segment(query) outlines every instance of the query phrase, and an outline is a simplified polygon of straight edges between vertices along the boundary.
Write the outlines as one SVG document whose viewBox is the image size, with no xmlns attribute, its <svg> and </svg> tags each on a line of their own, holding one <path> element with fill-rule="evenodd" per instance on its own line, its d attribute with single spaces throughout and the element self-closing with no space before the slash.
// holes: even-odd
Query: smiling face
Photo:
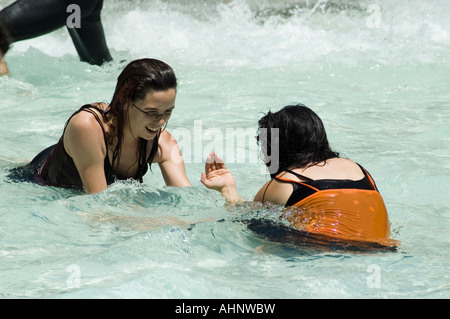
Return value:
<svg viewBox="0 0 450 319">
<path fill-rule="evenodd" d="M 144 99 L 136 100 L 135 102 L 131 102 L 128 108 L 129 123 L 131 132 L 135 138 L 139 137 L 148 140 L 154 139 L 158 132 L 168 121 L 175 106 L 176 89 L 169 89 L 164 91 L 149 91 L 146 95 Z"/>
</svg>

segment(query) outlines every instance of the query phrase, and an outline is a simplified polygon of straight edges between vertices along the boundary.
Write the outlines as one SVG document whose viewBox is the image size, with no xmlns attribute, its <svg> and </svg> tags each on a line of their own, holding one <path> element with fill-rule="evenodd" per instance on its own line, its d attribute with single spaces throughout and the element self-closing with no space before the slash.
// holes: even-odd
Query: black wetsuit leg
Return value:
<svg viewBox="0 0 450 319">
<path fill-rule="evenodd" d="M 46 0 L 42 1 L 24 0 L 18 0 L 3 9 L 0 13 L 0 17 L 10 28 L 10 34 L 14 41 L 20 41 L 40 36 L 53 31 L 65 25 L 66 21 L 66 12 L 65 1 L 52 1 Z"/>
<path fill-rule="evenodd" d="M 81 28 L 73 28 L 67 27 L 76 49 L 81 60 L 93 64 L 99 65 L 112 60 L 106 41 L 104 31 L 101 20 L 101 12 L 103 5 L 103 0 L 94 1 L 90 0 L 77 1 L 69 0 L 72 3 L 77 3 L 80 5 L 81 13 Z"/>
<path fill-rule="evenodd" d="M 40 36 L 53 31 L 66 25 L 68 17 L 73 13 L 66 10 L 70 4 L 75 4 L 80 7 L 81 23 L 80 28 L 71 28 L 67 27 L 81 60 L 93 64 L 101 65 L 104 62 L 112 60 L 106 41 L 100 15 L 103 5 L 103 0 L 18 0 L 3 9 L 0 13 L 0 17 L 11 29 L 11 36 L 15 42 Z"/>
</svg>

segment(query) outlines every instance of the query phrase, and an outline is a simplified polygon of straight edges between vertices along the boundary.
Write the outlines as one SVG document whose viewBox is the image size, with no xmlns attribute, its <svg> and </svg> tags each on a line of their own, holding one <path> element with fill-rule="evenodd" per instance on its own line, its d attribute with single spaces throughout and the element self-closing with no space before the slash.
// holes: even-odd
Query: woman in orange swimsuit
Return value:
<svg viewBox="0 0 450 319">
<path fill-rule="evenodd" d="M 325 129 L 321 120 L 312 110 L 302 105 L 290 105 L 275 113 L 270 112 L 260 119 L 258 140 L 261 145 L 266 164 L 272 178 L 256 193 L 254 201 L 268 203 L 286 205 L 281 217 L 288 221 L 292 227 L 309 234 L 319 235 L 332 241 L 340 241 L 373 243 L 385 246 L 396 246 L 398 242 L 390 239 L 390 225 L 386 207 L 373 179 L 363 167 L 349 159 L 342 158 L 330 148 Z M 211 153 L 205 164 L 206 173 L 202 173 L 201 180 L 206 187 L 219 191 L 230 204 L 241 200 L 236 189 L 235 180 L 221 159 L 216 153 Z"/>
</svg>

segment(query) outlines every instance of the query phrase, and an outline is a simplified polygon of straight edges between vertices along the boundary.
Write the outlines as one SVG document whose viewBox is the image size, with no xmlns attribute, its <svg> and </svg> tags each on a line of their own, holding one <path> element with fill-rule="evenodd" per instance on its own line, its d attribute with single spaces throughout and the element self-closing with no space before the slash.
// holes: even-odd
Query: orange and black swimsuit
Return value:
<svg viewBox="0 0 450 319">
<path fill-rule="evenodd" d="M 384 202 L 371 176 L 364 168 L 360 166 L 365 176 L 360 180 L 335 180 L 331 179 L 313 180 L 292 171 L 286 171 L 298 177 L 302 181 L 289 179 L 279 175 L 274 178 L 278 181 L 291 183 L 294 188 L 293 192 L 287 202 L 282 216 L 294 227 L 299 230 L 314 234 L 326 236 L 327 238 L 344 241 L 376 243 L 385 246 L 397 246 L 397 241 L 390 239 L 390 223 Z"/>
</svg>

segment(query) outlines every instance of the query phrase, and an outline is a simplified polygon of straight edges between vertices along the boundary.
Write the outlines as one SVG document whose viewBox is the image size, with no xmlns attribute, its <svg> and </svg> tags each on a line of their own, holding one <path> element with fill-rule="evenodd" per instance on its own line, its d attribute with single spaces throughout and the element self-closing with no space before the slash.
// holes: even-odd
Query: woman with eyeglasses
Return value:
<svg viewBox="0 0 450 319">
<path fill-rule="evenodd" d="M 192 186 L 186 175 L 185 168 L 177 142 L 165 128 L 175 106 L 177 79 L 173 70 L 167 63 L 154 59 L 141 59 L 130 62 L 119 76 L 111 104 L 97 103 L 84 105 L 68 119 L 61 137 L 58 143 L 42 151 L 28 165 L 12 170 L 10 177 L 15 180 L 31 180 L 38 183 L 52 186 L 82 188 L 88 193 L 97 193 L 103 191 L 114 181 L 132 178 L 141 182 L 150 165 L 155 162 L 159 164 L 166 185 L 179 187 Z"/>
</svg>

